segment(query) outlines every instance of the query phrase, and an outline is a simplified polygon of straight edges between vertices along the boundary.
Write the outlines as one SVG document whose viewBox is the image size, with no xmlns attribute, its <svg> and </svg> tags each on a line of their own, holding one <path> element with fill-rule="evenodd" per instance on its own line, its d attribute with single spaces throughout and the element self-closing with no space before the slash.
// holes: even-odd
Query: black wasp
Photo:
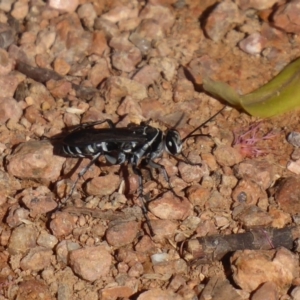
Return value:
<svg viewBox="0 0 300 300">
<path fill-rule="evenodd" d="M 105 157 L 106 161 L 113 165 L 126 163 L 131 165 L 134 172 L 139 177 L 139 196 L 141 200 L 143 213 L 152 235 L 152 228 L 147 215 L 147 210 L 143 193 L 143 181 L 141 172 L 139 166 L 142 160 L 150 167 L 160 170 L 173 192 L 168 175 L 163 165 L 154 162 L 154 159 L 161 157 L 164 151 L 173 156 L 181 154 L 183 143 L 187 138 L 198 135 L 193 135 L 198 129 L 210 121 L 225 108 L 222 109 L 194 130 L 182 140 L 179 133 L 176 129 L 170 129 L 165 132 L 159 129 L 143 123 L 139 125 L 135 125 L 131 124 L 124 128 L 116 128 L 112 121 L 108 119 L 89 123 L 84 123 L 78 126 L 64 137 L 62 141 L 62 148 L 65 155 L 71 157 L 84 158 L 90 156 L 91 160 L 87 166 L 82 169 L 72 187 L 67 199 L 71 196 L 78 181 L 97 160 L 102 155 Z M 106 122 L 110 128 L 95 128 L 95 126 Z M 184 157 L 186 162 L 191 163 Z"/>
</svg>

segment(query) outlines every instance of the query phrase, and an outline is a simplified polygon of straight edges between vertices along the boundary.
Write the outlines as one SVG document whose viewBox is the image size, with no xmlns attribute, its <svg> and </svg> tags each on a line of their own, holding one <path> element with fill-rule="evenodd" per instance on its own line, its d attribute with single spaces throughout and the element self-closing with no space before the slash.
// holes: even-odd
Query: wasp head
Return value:
<svg viewBox="0 0 300 300">
<path fill-rule="evenodd" d="M 177 155 L 181 153 L 182 149 L 182 141 L 178 131 L 174 129 L 171 129 L 167 131 L 165 138 L 165 149 L 169 154 L 173 155 Z"/>
</svg>

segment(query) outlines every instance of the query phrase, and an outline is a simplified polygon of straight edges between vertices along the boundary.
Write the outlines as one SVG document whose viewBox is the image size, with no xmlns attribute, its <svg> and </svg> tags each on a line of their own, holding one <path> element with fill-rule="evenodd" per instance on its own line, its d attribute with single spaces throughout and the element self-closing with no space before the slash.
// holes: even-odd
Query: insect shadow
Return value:
<svg viewBox="0 0 300 300">
<path fill-rule="evenodd" d="M 141 202 L 141 207 L 151 235 L 154 235 L 150 221 L 147 214 L 148 212 L 143 187 L 143 178 L 141 170 L 141 164 L 142 162 L 150 168 L 157 169 L 160 171 L 168 184 L 171 191 L 178 197 L 171 185 L 169 177 L 164 166 L 154 161 L 157 158 L 161 157 L 164 151 L 178 160 L 193 165 L 200 165 L 191 162 L 182 152 L 183 143 L 189 138 L 199 136 L 203 136 L 203 134 L 195 134 L 195 132 L 205 125 L 218 115 L 224 108 L 223 108 L 188 134 L 185 138 L 181 139 L 179 132 L 175 128 L 168 129 L 164 132 L 158 128 L 151 126 L 146 123 L 141 123 L 140 125 L 130 124 L 126 127 L 118 128 L 109 119 L 88 123 L 84 123 L 74 127 L 67 132 L 64 132 L 52 138 L 51 141 L 54 146 L 54 154 L 65 157 L 72 157 L 81 159 L 86 158 L 91 159 L 87 166 L 80 171 L 77 178 L 64 202 L 66 202 L 72 195 L 79 180 L 89 169 L 97 161 L 100 156 L 104 156 L 107 163 L 113 165 L 131 165 L 133 171 L 138 177 L 138 195 Z M 106 123 L 108 128 L 96 128 L 95 126 Z M 75 167 L 78 167 L 81 162 L 80 159 Z M 177 157 L 181 155 L 182 158 Z"/>
</svg>

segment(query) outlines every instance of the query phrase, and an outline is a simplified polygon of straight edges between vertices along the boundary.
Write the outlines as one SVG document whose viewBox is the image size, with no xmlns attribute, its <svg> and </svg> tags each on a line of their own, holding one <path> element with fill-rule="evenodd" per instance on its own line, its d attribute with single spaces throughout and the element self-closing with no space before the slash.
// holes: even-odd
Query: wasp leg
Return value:
<svg viewBox="0 0 300 300">
<path fill-rule="evenodd" d="M 181 199 L 183 198 L 175 192 L 170 182 L 170 179 L 168 175 L 164 166 L 160 164 L 153 162 L 155 161 L 149 160 L 148 159 L 147 163 L 149 166 L 155 169 L 158 169 L 162 174 L 169 186 L 169 188 L 175 196 Z"/>
<path fill-rule="evenodd" d="M 146 201 L 143 192 L 143 179 L 141 171 L 134 165 L 132 167 L 133 171 L 138 177 L 139 182 L 138 195 L 139 199 L 140 199 L 142 211 L 149 229 L 151 237 L 152 236 L 154 236 L 154 232 L 152 226 L 148 217 L 148 210 L 146 206 Z"/>
<path fill-rule="evenodd" d="M 68 195 L 64 201 L 65 202 L 67 202 L 69 200 L 73 193 L 78 182 L 85 174 L 89 169 L 96 161 L 102 153 L 101 151 L 94 156 L 92 158 L 88 165 L 81 170 L 78 174 L 77 178 L 73 184 L 71 189 Z"/>
</svg>

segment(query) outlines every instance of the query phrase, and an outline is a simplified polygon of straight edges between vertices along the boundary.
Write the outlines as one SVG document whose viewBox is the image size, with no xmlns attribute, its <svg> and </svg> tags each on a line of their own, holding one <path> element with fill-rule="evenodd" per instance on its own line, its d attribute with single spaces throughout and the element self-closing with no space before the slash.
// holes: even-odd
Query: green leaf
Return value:
<svg viewBox="0 0 300 300">
<path fill-rule="evenodd" d="M 203 79 L 203 89 L 215 96 L 219 97 L 226 101 L 233 106 L 243 109 L 251 115 L 258 117 L 265 118 L 278 115 L 294 109 L 300 107 L 300 57 L 298 59 L 286 66 L 279 74 L 266 84 L 253 92 L 243 96 L 239 95 L 235 90 L 225 83 L 213 81 L 207 78 Z"/>
</svg>

